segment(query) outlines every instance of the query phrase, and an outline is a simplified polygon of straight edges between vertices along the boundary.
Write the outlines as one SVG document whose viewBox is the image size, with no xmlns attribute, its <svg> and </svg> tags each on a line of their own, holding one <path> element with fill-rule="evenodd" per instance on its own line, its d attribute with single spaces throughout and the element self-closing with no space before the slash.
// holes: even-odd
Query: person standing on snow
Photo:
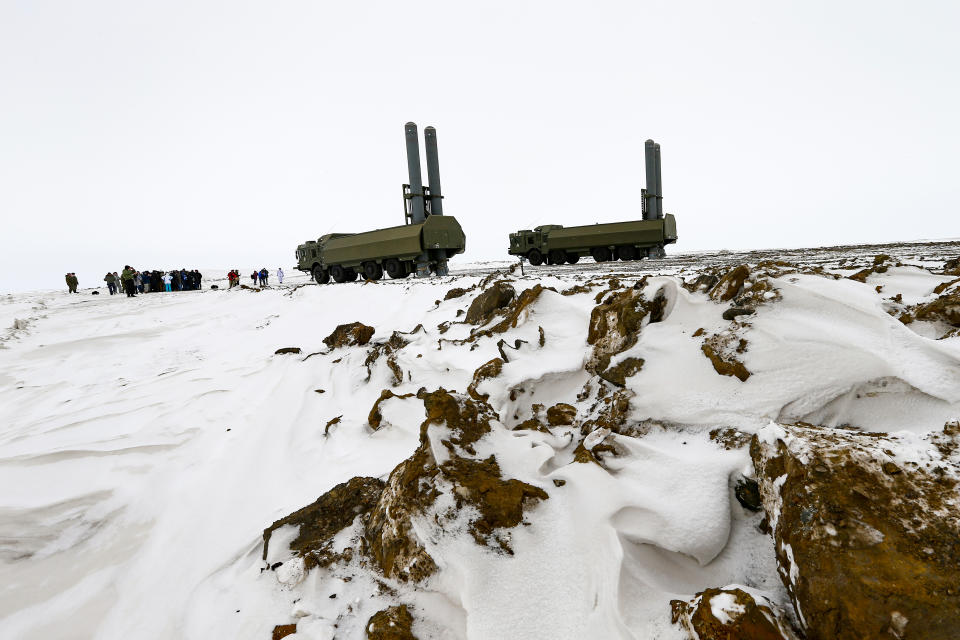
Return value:
<svg viewBox="0 0 960 640">
<path fill-rule="evenodd" d="M 284 273 L 282 269 L 278 267 L 277 272 L 278 283 L 282 285 L 283 281 Z"/>
<path fill-rule="evenodd" d="M 129 265 L 125 265 L 124 269 L 120 276 L 121 282 L 126 293 L 127 297 L 136 297 L 136 292 L 134 278 L 136 273 Z"/>
<path fill-rule="evenodd" d="M 171 274 L 169 272 L 165 272 L 162 278 L 164 284 L 164 288 L 165 292 L 171 292 L 171 288 L 172 278 Z"/>
<path fill-rule="evenodd" d="M 109 295 L 115 295 L 117 288 L 117 282 L 115 276 L 111 272 L 107 272 L 103 280 L 106 282 L 108 289 Z"/>
<path fill-rule="evenodd" d="M 258 276 L 258 272 L 256 270 L 252 272 L 251 277 L 253 286 L 257 285 Z"/>
<path fill-rule="evenodd" d="M 65 278 L 69 293 L 77 293 L 78 282 L 77 278 L 73 272 L 67 273 Z"/>
</svg>

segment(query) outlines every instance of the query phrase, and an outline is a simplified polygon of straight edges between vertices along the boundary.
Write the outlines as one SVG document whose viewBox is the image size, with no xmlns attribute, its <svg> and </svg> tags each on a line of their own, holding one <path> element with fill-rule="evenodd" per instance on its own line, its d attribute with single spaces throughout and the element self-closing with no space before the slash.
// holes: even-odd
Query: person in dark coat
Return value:
<svg viewBox="0 0 960 640">
<path fill-rule="evenodd" d="M 78 279 L 74 272 L 68 272 L 65 277 L 68 288 L 68 293 L 77 293 Z"/>
</svg>

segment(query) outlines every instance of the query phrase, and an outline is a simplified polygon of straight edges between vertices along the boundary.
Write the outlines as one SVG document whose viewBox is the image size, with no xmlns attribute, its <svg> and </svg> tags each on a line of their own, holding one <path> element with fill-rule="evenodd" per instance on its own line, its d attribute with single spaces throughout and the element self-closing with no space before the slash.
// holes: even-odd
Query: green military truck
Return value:
<svg viewBox="0 0 960 640">
<path fill-rule="evenodd" d="M 567 227 L 560 225 L 542 225 L 530 230 L 521 230 L 509 235 L 509 254 L 525 258 L 536 267 L 546 262 L 553 265 L 577 263 L 581 257 L 590 256 L 598 263 L 613 260 L 634 260 L 646 257 L 661 257 L 665 255 L 664 246 L 678 241 L 674 215 L 663 213 L 660 155 L 660 145 L 651 140 L 646 140 L 645 147 L 646 189 L 642 189 L 642 220 Z"/>
<path fill-rule="evenodd" d="M 392 278 L 404 278 L 414 272 L 419 278 L 431 275 L 448 275 L 447 260 L 465 250 L 465 234 L 455 217 L 443 215 L 443 198 L 440 187 L 436 129 L 428 125 L 424 131 L 429 187 L 422 183 L 417 125 L 409 121 L 405 126 L 406 148 L 410 183 L 402 185 L 405 225 L 359 233 L 337 233 L 324 235 L 317 240 L 299 245 L 296 251 L 297 269 L 311 274 L 316 283 L 327 284 L 331 279 L 339 283 L 353 281 L 360 275 L 369 280 L 380 280 L 385 273 Z"/>
<path fill-rule="evenodd" d="M 297 267 L 300 271 L 309 272 L 317 283 L 326 284 L 332 279 L 339 283 L 356 280 L 359 275 L 370 280 L 380 280 L 385 273 L 392 278 L 405 278 L 425 264 L 428 272 L 444 274 L 447 259 L 465 250 L 465 234 L 455 217 L 443 215 L 430 215 L 421 224 L 410 224 L 356 234 L 328 234 L 298 246 L 296 251 Z"/>
<path fill-rule="evenodd" d="M 634 260 L 646 257 L 659 257 L 663 252 L 663 246 L 677 241 L 675 217 L 667 213 L 662 220 L 642 220 L 568 227 L 557 225 L 541 225 L 532 230 L 521 230 L 510 234 L 509 254 L 524 257 L 535 267 L 546 262 L 553 265 L 577 263 L 581 257 L 590 256 L 597 262 L 606 262 L 612 260 Z"/>
</svg>

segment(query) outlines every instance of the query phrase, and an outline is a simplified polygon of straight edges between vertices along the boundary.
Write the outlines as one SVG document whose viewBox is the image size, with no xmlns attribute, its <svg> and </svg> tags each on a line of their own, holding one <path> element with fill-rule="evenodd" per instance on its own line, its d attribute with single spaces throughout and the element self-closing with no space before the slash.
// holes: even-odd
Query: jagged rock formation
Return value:
<svg viewBox="0 0 960 640">
<path fill-rule="evenodd" d="M 438 568 L 413 524 L 416 519 L 426 517 L 442 529 L 446 520 L 456 517 L 468 507 L 477 514 L 469 519 L 468 530 L 479 544 L 511 552 L 508 539 L 499 533 L 521 523 L 525 511 L 532 503 L 550 497 L 541 489 L 515 479 L 504 479 L 495 456 L 480 457 L 473 446 L 491 430 L 496 416 L 488 404 L 442 390 L 419 394 L 426 410 L 426 419 L 421 426 L 420 444 L 412 456 L 398 465 L 384 482 L 375 478 L 355 478 L 336 487 L 312 504 L 276 522 L 264 532 L 264 559 L 271 533 L 283 525 L 298 525 L 301 531 L 290 547 L 304 560 L 304 570 L 340 561 L 350 562 L 358 548 L 382 575 L 403 582 L 420 582 L 434 573 Z M 336 534 L 354 523 L 358 517 L 361 523 L 356 543 L 343 549 L 335 549 L 332 543 Z M 447 506 L 442 513 L 433 509 L 442 496 Z M 431 427 L 439 427 L 443 432 L 434 439 Z M 387 389 L 380 400 L 396 396 Z"/>
<path fill-rule="evenodd" d="M 616 355 L 628 350 L 636 344 L 642 327 L 646 324 L 663 321 L 667 301 L 663 288 L 658 289 L 650 301 L 643 294 L 643 284 L 637 288 L 627 289 L 613 293 L 592 310 L 587 337 L 587 343 L 593 346 L 592 356 L 586 366 L 587 370 L 623 387 L 626 378 L 638 372 L 644 363 L 641 358 L 627 358 L 611 368 L 611 359 Z"/>
<path fill-rule="evenodd" d="M 739 359 L 738 355 L 746 352 L 748 345 L 746 339 L 737 337 L 733 332 L 728 334 L 706 335 L 700 349 L 710 361 L 718 374 L 735 377 L 744 383 L 752 374 Z"/>
<path fill-rule="evenodd" d="M 689 640 L 798 640 L 784 613 L 777 606 L 765 598 L 753 596 L 740 588 L 726 587 L 722 589 L 711 588 L 699 593 L 689 601 L 671 600 L 672 621 L 682 627 L 689 635 Z"/>
<path fill-rule="evenodd" d="M 366 626 L 367 640 L 418 640 L 412 631 L 413 618 L 405 605 L 398 605 L 378 612 L 372 616 Z"/>
<path fill-rule="evenodd" d="M 751 443 L 751 453 L 765 509 L 773 530 L 780 573 L 808 640 L 849 640 L 865 638 L 943 639 L 954 636 L 960 625 L 960 523 L 957 488 L 960 477 L 960 426 L 951 423 L 940 433 L 923 436 L 874 434 L 800 425 L 766 427 Z"/>
<path fill-rule="evenodd" d="M 365 477 L 354 477 L 349 481 L 339 484 L 319 498 L 314 503 L 276 521 L 263 531 L 263 560 L 267 559 L 269 544 L 273 532 L 285 525 L 299 526 L 299 534 L 289 545 L 304 561 L 304 567 L 308 570 L 315 566 L 325 566 L 345 557 L 343 552 L 335 551 L 332 546 L 333 537 L 341 530 L 351 524 L 355 518 L 369 512 L 378 501 L 386 484 L 380 479 Z M 352 550 L 346 554 L 346 560 L 352 555 Z"/>
<path fill-rule="evenodd" d="M 466 313 L 465 322 L 474 325 L 482 325 L 489 321 L 497 312 L 510 304 L 516 296 L 516 290 L 506 282 L 498 282 L 478 295 L 472 302 Z"/>
<path fill-rule="evenodd" d="M 339 325 L 332 333 L 322 341 L 331 349 L 347 346 L 362 346 L 367 344 L 370 340 L 375 332 L 374 328 L 363 324 L 359 322 Z"/>
</svg>

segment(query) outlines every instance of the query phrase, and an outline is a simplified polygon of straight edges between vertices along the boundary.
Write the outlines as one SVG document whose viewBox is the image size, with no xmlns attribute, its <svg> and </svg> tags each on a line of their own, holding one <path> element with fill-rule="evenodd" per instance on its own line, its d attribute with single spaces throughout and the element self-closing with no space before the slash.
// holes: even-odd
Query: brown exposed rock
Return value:
<svg viewBox="0 0 960 640">
<path fill-rule="evenodd" d="M 284 348 L 280 348 L 275 351 L 275 355 L 288 354 L 300 354 L 302 350 L 298 347 L 288 347 Z"/>
<path fill-rule="evenodd" d="M 741 264 L 723 275 L 718 282 L 710 291 L 709 296 L 711 299 L 726 302 L 736 297 L 741 290 L 745 281 L 750 277 L 750 270 L 747 265 Z"/>
<path fill-rule="evenodd" d="M 626 379 L 634 375 L 640 371 L 645 363 L 645 359 L 633 357 L 629 357 L 624 359 L 616 365 L 609 368 L 604 371 L 600 372 L 599 376 L 605 380 L 620 387 L 624 387 L 626 383 Z"/>
<path fill-rule="evenodd" d="M 780 435 L 770 427 L 753 440 L 751 453 L 765 509 L 772 525 L 781 577 L 788 590 L 808 640 L 850 640 L 862 638 L 907 638 L 914 640 L 952 638 L 960 626 L 960 529 L 957 489 L 960 465 L 958 432 L 948 425 L 943 432 L 926 436 L 927 446 L 918 456 L 915 440 L 901 445 L 897 436 L 795 425 L 782 427 Z M 897 457 L 896 470 L 886 463 Z"/>
<path fill-rule="evenodd" d="M 420 443 L 412 456 L 398 465 L 391 473 L 386 483 L 376 478 L 355 478 L 334 488 L 312 504 L 276 522 L 264 532 L 264 559 L 273 530 L 288 524 L 300 527 L 299 534 L 290 547 L 304 558 L 304 567 L 327 566 L 335 561 L 350 562 L 354 556 L 353 546 L 341 551 L 333 549 L 332 542 L 336 533 L 349 526 L 360 516 L 361 528 L 355 539 L 363 555 L 386 577 L 404 582 L 420 582 L 436 572 L 437 566 L 414 527 L 414 520 L 425 516 L 441 530 L 448 519 L 457 518 L 457 512 L 467 507 L 477 514 L 469 524 L 471 533 L 478 543 L 511 552 L 508 541 L 498 531 L 521 524 L 524 511 L 532 502 L 549 498 L 543 490 L 515 479 L 504 479 L 494 456 L 478 460 L 473 445 L 490 431 L 495 414 L 488 404 L 440 390 L 418 394 L 424 402 L 427 418 L 421 425 Z M 451 512 L 429 513 L 438 497 L 448 493 L 458 506 Z M 434 425 L 444 425 L 441 453 L 434 450 L 429 429 Z M 385 391 L 382 397 L 393 397 L 391 392 Z"/>
<path fill-rule="evenodd" d="M 629 409 L 629 402 L 634 393 L 625 389 L 619 389 L 614 393 L 601 398 L 590 410 L 590 418 L 582 423 L 581 430 L 583 435 L 600 428 L 607 428 L 613 432 L 628 435 L 626 426 Z"/>
<path fill-rule="evenodd" d="M 782 611 L 767 599 L 761 597 L 759 602 L 751 595 L 741 589 L 728 587 L 723 589 L 711 588 L 699 593 L 691 601 L 671 600 L 672 621 L 682 627 L 689 635 L 690 640 L 797 640 L 797 636 Z M 715 608 L 725 614 L 718 618 L 714 613 Z"/>
<path fill-rule="evenodd" d="M 960 278 L 958 278 L 953 280 L 941 283 L 934 288 L 933 293 L 938 295 L 943 293 L 946 290 L 959 283 L 960 283 Z M 902 294 L 896 294 L 899 299 L 895 298 L 895 301 L 902 302 Z"/>
<path fill-rule="evenodd" d="M 496 529 L 516 527 L 522 521 L 524 504 L 528 500 L 546 500 L 550 496 L 542 489 L 514 479 L 502 480 L 500 468 L 494 457 L 480 461 L 466 458 L 454 457 L 440 466 L 446 478 L 454 482 L 458 489 L 454 493 L 458 509 L 468 504 L 479 510 L 481 517 L 471 522 L 470 531 L 479 544 L 489 544 Z M 494 538 L 495 542 L 506 551 L 511 552 L 509 545 L 502 539 Z"/>
<path fill-rule="evenodd" d="M 551 287 L 546 287 L 538 284 L 533 287 L 525 290 L 509 305 L 505 313 L 505 318 L 489 329 L 474 335 L 477 337 L 484 335 L 492 335 L 496 333 L 502 333 L 511 328 L 517 327 L 522 313 L 540 297 L 544 291 L 556 291 Z"/>
<path fill-rule="evenodd" d="M 543 490 L 515 479 L 502 480 L 500 468 L 494 457 L 478 460 L 472 445 L 489 431 L 495 415 L 489 405 L 441 390 L 422 395 L 428 417 L 421 426 L 421 442 L 415 453 L 392 472 L 379 502 L 367 521 L 365 535 L 370 555 L 386 576 L 403 581 L 421 581 L 436 571 L 436 565 L 413 530 L 412 519 L 426 512 L 443 491 L 450 491 L 459 509 L 469 505 L 480 514 L 470 524 L 470 531 L 478 543 L 497 546 L 509 552 L 509 543 L 496 536 L 496 529 L 513 527 L 520 523 L 525 506 L 529 501 L 549 498 Z M 452 433 L 442 444 L 446 450 L 439 465 L 427 432 L 432 425 L 443 425 Z"/>
<path fill-rule="evenodd" d="M 365 550 L 385 576 L 403 581 L 420 582 L 436 572 L 437 566 L 413 530 L 411 519 L 425 512 L 441 493 L 436 486 L 436 477 L 439 471 L 428 446 L 422 442 L 414 454 L 395 468 L 391 473 L 381 499 L 368 518 L 364 530 Z"/>
<path fill-rule="evenodd" d="M 569 404 L 563 403 L 559 403 L 546 410 L 548 425 L 553 426 L 572 425 L 576 419 L 577 413 L 577 409 Z"/>
<path fill-rule="evenodd" d="M 329 431 L 331 427 L 336 425 L 341 422 L 342 415 L 333 418 L 327 422 L 324 431 L 324 435 L 329 435 Z"/>
<path fill-rule="evenodd" d="M 724 320 L 732 320 L 739 316 L 744 315 L 751 315 L 755 313 L 756 310 L 742 307 L 731 307 L 724 311 L 722 315 Z"/>
<path fill-rule="evenodd" d="M 867 278 L 875 273 L 886 273 L 890 267 L 886 263 L 891 259 L 889 255 L 882 254 L 875 256 L 871 266 L 861 270 L 854 274 L 848 276 L 849 279 L 865 283 Z M 895 266 L 901 266 L 899 262 Z"/>
<path fill-rule="evenodd" d="M 742 382 L 747 380 L 751 374 L 742 363 L 735 357 L 734 353 L 741 353 L 746 350 L 746 340 L 738 339 L 737 346 L 733 347 L 728 337 L 717 335 L 708 335 L 701 346 L 701 350 L 711 362 L 714 368 L 719 374 L 738 378 Z"/>
<path fill-rule="evenodd" d="M 582 440 L 575 449 L 573 454 L 575 463 L 592 463 L 599 464 L 599 462 L 592 452 L 584 446 Z"/>
<path fill-rule="evenodd" d="M 593 353 L 586 367 L 589 372 L 599 374 L 607 369 L 612 356 L 627 350 L 636 344 L 642 326 L 646 323 L 663 321 L 666 299 L 662 289 L 658 290 L 652 300 L 647 300 L 641 290 L 627 289 L 616 293 L 592 310 L 588 329 L 587 342 L 593 346 Z"/>
<path fill-rule="evenodd" d="M 274 640 L 281 640 L 287 636 L 295 634 L 297 630 L 297 625 L 295 624 L 278 625 L 273 628 L 271 639 Z"/>
<path fill-rule="evenodd" d="M 322 341 L 331 349 L 347 346 L 352 346 L 356 345 L 361 346 L 366 345 L 370 340 L 375 332 L 374 328 L 358 322 L 353 323 L 340 325 L 328 336 Z"/>
<path fill-rule="evenodd" d="M 263 531 L 263 559 L 266 560 L 271 536 L 274 531 L 285 525 L 299 526 L 299 534 L 289 546 L 303 559 L 306 570 L 316 566 L 327 566 L 331 563 L 342 558 L 342 554 L 333 549 L 332 542 L 336 533 L 352 524 L 356 518 L 370 511 L 377 502 L 385 486 L 384 481 L 371 477 L 355 477 L 346 482 L 339 484 L 312 503 L 276 521 Z"/>
<path fill-rule="evenodd" d="M 503 358 L 494 358 L 476 369 L 474 373 L 473 378 L 467 390 L 469 396 L 475 400 L 486 402 L 490 394 L 479 394 L 476 389 L 479 384 L 487 379 L 496 377 L 500 375 L 504 362 Z"/>
<path fill-rule="evenodd" d="M 384 389 L 381 393 L 380 397 L 375 401 L 368 415 L 368 423 L 371 428 L 375 430 L 379 428 L 382 422 L 382 415 L 380 411 L 380 405 L 385 401 L 391 398 L 398 398 L 402 399 L 411 397 L 415 394 L 410 393 L 404 394 L 396 394 L 392 391 L 388 389 Z"/>
<path fill-rule="evenodd" d="M 943 266 L 943 270 L 946 275 L 953 275 L 960 276 L 960 257 L 946 261 Z"/>
<path fill-rule="evenodd" d="M 444 295 L 444 301 L 461 297 L 466 294 L 468 290 L 463 288 L 456 287 L 450 290 Z"/>
<path fill-rule="evenodd" d="M 717 428 L 710 431 L 709 436 L 711 440 L 721 445 L 726 450 L 740 449 L 748 445 L 752 438 L 751 434 L 745 433 L 733 428 Z"/>
<path fill-rule="evenodd" d="M 592 291 L 592 287 L 589 283 L 585 285 L 575 285 L 561 291 L 560 290 L 560 294 L 564 296 L 569 296 L 584 293 L 589 293 Z"/>
<path fill-rule="evenodd" d="M 516 292 L 514 288 L 505 282 L 498 282 L 479 294 L 472 302 L 465 316 L 465 322 L 474 325 L 481 325 L 487 323 L 499 310 L 508 306 L 516 296 Z"/>
<path fill-rule="evenodd" d="M 534 417 L 521 422 L 512 428 L 515 430 L 534 430 L 549 433 L 549 429 L 539 421 L 541 420 Z"/>
<path fill-rule="evenodd" d="M 367 640 L 418 640 L 412 632 L 413 618 L 405 605 L 398 605 L 378 612 L 370 618 L 366 626 Z"/>
<path fill-rule="evenodd" d="M 378 342 L 372 345 L 364 362 L 368 374 L 366 380 L 369 381 L 372 376 L 373 367 L 380 357 L 386 355 L 387 366 L 391 371 L 393 375 L 392 386 L 397 386 L 403 382 L 403 372 L 396 360 L 396 353 L 408 345 L 409 341 L 398 331 L 394 331 L 386 341 Z M 418 325 L 418 329 L 422 329 L 422 325 Z"/>
</svg>

